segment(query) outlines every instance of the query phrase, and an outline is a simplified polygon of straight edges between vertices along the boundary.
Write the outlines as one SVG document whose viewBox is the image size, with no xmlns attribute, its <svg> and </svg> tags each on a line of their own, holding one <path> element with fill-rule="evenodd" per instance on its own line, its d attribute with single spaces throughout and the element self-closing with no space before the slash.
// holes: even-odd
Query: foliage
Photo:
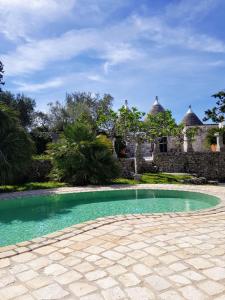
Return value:
<svg viewBox="0 0 225 300">
<path fill-rule="evenodd" d="M 97 129 L 97 124 L 100 115 L 104 114 L 106 115 L 110 114 L 113 98 L 109 94 L 105 94 L 102 98 L 97 94 L 93 95 L 92 93 L 80 92 L 74 92 L 74 93 L 66 95 L 65 103 L 63 104 L 58 102 L 49 104 L 50 108 L 49 120 L 50 122 L 51 128 L 57 131 L 63 131 L 67 125 L 72 124 L 78 121 L 90 124 L 96 131 Z"/>
<path fill-rule="evenodd" d="M 23 184 L 15 185 L 0 185 L 0 193 L 18 192 L 23 191 L 31 190 L 46 189 L 50 189 L 64 187 L 68 185 L 66 183 L 51 181 L 47 181 L 49 182 L 31 182 Z"/>
<path fill-rule="evenodd" d="M 27 127 L 31 126 L 33 119 L 34 110 L 36 105 L 34 100 L 21 94 L 19 94 L 15 95 L 8 91 L 5 91 L 0 93 L 0 103 L 2 103 L 6 105 L 12 109 L 18 112 L 18 117 L 23 127 Z"/>
<path fill-rule="evenodd" d="M 207 146 L 212 146 L 210 145 L 215 144 L 217 143 L 215 134 L 217 134 L 218 132 L 218 134 L 223 136 L 223 140 L 225 137 L 225 128 L 210 128 L 207 133 L 206 137 L 206 141 L 205 141 Z"/>
<path fill-rule="evenodd" d="M 138 143 L 141 141 L 143 132 L 143 123 L 142 119 L 145 114 L 144 113 L 139 111 L 136 107 L 131 107 L 133 108 L 129 109 L 125 106 L 123 106 L 119 109 L 118 114 L 116 129 L 117 135 L 120 136 L 126 141 L 130 140 L 135 142 Z"/>
<path fill-rule="evenodd" d="M 52 140 L 51 134 L 48 130 L 43 127 L 35 127 L 37 128 L 33 128 L 30 132 L 30 135 L 35 145 L 36 154 L 39 155 L 43 154 L 47 149 L 47 144 L 53 141 Z"/>
<path fill-rule="evenodd" d="M 0 92 L 2 92 L 1 87 L 1 85 L 4 85 L 3 76 L 4 71 L 2 62 L 0 60 Z"/>
<path fill-rule="evenodd" d="M 180 175 L 176 174 L 160 173 L 144 173 L 142 176 L 140 181 L 136 181 L 132 179 L 119 178 L 114 180 L 113 183 L 116 184 L 133 184 L 131 185 L 138 184 L 177 184 L 181 183 L 182 180 L 192 178 L 192 176 L 190 175 Z"/>
<path fill-rule="evenodd" d="M 149 141 L 152 142 L 157 143 L 162 137 L 175 136 L 181 134 L 183 129 L 183 125 L 177 125 L 174 118 L 173 119 L 171 111 L 167 110 L 164 112 L 160 112 L 154 115 L 148 113 L 145 123 L 146 136 Z"/>
<path fill-rule="evenodd" d="M 225 91 L 221 91 L 211 96 L 216 99 L 216 106 L 211 109 L 209 109 L 206 111 L 205 112 L 205 118 L 203 119 L 204 121 L 211 120 L 214 122 L 219 123 L 225 121 Z"/>
<path fill-rule="evenodd" d="M 78 185 L 95 184 L 100 184 L 109 181 L 117 176 L 119 172 L 118 166 L 112 155 L 111 149 L 100 138 L 96 138 L 95 134 L 90 126 L 78 122 L 65 128 L 65 130 L 60 139 L 55 143 L 50 145 L 49 153 L 52 158 L 53 168 L 52 174 L 53 178 L 72 184 Z"/>
<path fill-rule="evenodd" d="M 140 155 L 140 147 L 139 147 L 141 143 L 144 139 L 144 134 L 143 130 L 144 126 L 142 119 L 145 114 L 139 111 L 136 107 L 132 107 L 130 110 L 127 106 L 128 105 L 125 105 L 120 108 L 118 112 L 118 116 L 116 126 L 116 131 L 118 136 L 122 137 L 122 138 L 125 142 L 129 142 L 130 141 L 135 143 L 134 164 L 134 171 L 136 175 L 139 171 L 139 167 L 138 158 Z"/>
<path fill-rule="evenodd" d="M 24 175 L 30 163 L 33 150 L 33 144 L 28 134 L 24 129 L 19 123 L 16 113 L 7 106 L 1 103 L 0 104 L 0 184 L 13 182 L 17 180 L 23 175 Z"/>
<path fill-rule="evenodd" d="M 118 114 L 114 111 L 112 109 L 108 109 L 107 113 L 104 109 L 100 109 L 96 125 L 98 126 L 100 132 L 101 131 L 105 132 L 112 138 L 114 138 L 116 135 L 116 126 L 118 118 Z"/>
<path fill-rule="evenodd" d="M 96 138 L 103 144 L 113 153 L 113 144 L 111 140 L 104 134 L 99 134 Z"/>
</svg>

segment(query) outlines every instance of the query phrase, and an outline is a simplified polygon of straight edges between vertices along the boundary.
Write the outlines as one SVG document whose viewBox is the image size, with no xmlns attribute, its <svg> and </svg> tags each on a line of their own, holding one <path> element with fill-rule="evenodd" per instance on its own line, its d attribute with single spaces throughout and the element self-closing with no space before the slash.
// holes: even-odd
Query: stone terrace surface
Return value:
<svg viewBox="0 0 225 300">
<path fill-rule="evenodd" d="M 55 299 L 108 300 L 131 299 L 137 300 L 158 299 L 174 300 L 178 299 L 212 299 L 221 300 L 225 299 L 225 210 L 224 206 L 225 194 L 225 187 L 202 186 L 146 185 L 137 188 L 156 188 L 199 191 L 219 196 L 222 200 L 221 205 L 214 209 L 192 213 L 130 215 L 104 218 L 74 226 L 42 238 L 12 246 L 0 248 L 0 300 L 15 299 L 23 300 L 38 299 Z M 54 192 L 71 192 L 71 189 L 60 189 Z M 73 189 L 77 193 L 85 189 Z"/>
</svg>

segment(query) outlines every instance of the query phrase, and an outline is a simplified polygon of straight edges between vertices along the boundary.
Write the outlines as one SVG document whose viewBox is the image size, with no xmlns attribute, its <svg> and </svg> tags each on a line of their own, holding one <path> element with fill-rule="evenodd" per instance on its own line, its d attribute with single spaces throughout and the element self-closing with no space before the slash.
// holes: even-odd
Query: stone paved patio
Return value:
<svg viewBox="0 0 225 300">
<path fill-rule="evenodd" d="M 74 226 L 42 238 L 12 246 L 0 248 L 0 300 L 15 299 L 23 300 L 36 299 L 55 299 L 108 300 L 131 299 L 137 300 L 158 299 L 174 300 L 178 299 L 212 299 L 221 300 L 225 299 L 225 187 L 201 186 L 202 187 L 186 186 L 145 185 L 144 188 L 156 188 L 190 190 L 200 191 L 219 196 L 222 200 L 221 205 L 213 209 L 196 213 L 187 213 L 144 215 L 132 215 L 104 218 Z M 72 190 L 61 189 L 56 192 L 67 192 Z M 74 189 L 77 193 L 82 190 Z"/>
</svg>

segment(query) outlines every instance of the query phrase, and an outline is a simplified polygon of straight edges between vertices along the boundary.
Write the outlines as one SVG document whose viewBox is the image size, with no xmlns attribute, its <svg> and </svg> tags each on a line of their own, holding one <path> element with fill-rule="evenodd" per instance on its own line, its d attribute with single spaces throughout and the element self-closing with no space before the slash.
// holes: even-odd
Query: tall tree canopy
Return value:
<svg viewBox="0 0 225 300">
<path fill-rule="evenodd" d="M 65 103 L 63 105 L 59 102 L 51 103 L 49 104 L 50 108 L 49 119 L 52 129 L 58 131 L 62 131 L 68 125 L 73 123 L 77 121 L 82 121 L 90 124 L 93 128 L 97 129 L 96 125 L 99 118 L 102 113 L 109 114 L 112 106 L 113 97 L 106 93 L 102 98 L 97 94 L 88 93 L 84 92 L 74 92 L 74 93 L 66 95 Z"/>
<path fill-rule="evenodd" d="M 4 85 L 3 76 L 4 70 L 3 69 L 3 65 L 1 61 L 0 62 L 0 93 L 2 90 L 1 89 L 1 85 Z"/>
<path fill-rule="evenodd" d="M 34 99 L 32 99 L 29 97 L 24 96 L 23 94 L 19 94 L 15 95 L 8 91 L 4 91 L 0 93 L 0 103 L 2 103 L 6 105 L 12 109 L 18 112 L 18 117 L 20 121 L 22 126 L 27 128 L 31 126 L 33 120 L 33 116 L 36 104 Z"/>
<path fill-rule="evenodd" d="M 221 91 L 211 96 L 216 99 L 216 105 L 211 109 L 207 109 L 209 110 L 205 111 L 205 118 L 203 119 L 204 121 L 211 120 L 214 122 L 219 123 L 225 121 L 225 91 Z"/>
<path fill-rule="evenodd" d="M 17 113 L 9 108 L 7 105 L 0 103 L 0 184 L 3 184 L 17 182 L 24 175 L 31 160 L 33 149 L 33 144 L 28 134 L 22 126 L 21 126 L 17 117 Z"/>
</svg>

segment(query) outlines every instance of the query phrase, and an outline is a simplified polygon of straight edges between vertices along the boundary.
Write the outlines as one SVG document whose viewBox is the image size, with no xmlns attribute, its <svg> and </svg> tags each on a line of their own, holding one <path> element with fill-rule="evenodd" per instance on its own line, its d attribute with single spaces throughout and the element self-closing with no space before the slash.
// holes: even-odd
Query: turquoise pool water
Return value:
<svg viewBox="0 0 225 300">
<path fill-rule="evenodd" d="M 121 214 L 169 212 L 193 211 L 208 208 L 214 206 L 219 203 L 219 199 L 215 197 L 199 193 L 176 191 L 154 190 L 121 190 L 119 191 L 89 192 L 68 194 L 54 195 L 36 196 L 13 199 L 13 200 L 0 201 L 0 246 L 13 244 L 47 234 L 75 224 L 105 216 L 109 216 Z"/>
</svg>

